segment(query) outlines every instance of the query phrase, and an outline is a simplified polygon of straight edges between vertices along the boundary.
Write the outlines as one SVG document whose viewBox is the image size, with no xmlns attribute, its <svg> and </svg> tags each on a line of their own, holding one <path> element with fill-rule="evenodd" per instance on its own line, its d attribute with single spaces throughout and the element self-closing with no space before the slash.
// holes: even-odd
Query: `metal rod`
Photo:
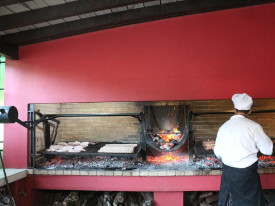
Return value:
<svg viewBox="0 0 275 206">
<path fill-rule="evenodd" d="M 58 128 L 60 123 L 60 120 L 59 123 L 57 123 L 54 136 L 52 143 L 52 145 L 54 145 L 57 135 Z"/>
<path fill-rule="evenodd" d="M 60 117 L 91 117 L 108 116 L 133 116 L 133 117 L 137 116 L 141 116 L 143 114 L 141 113 L 95 113 L 91 114 L 47 114 L 42 116 L 53 117 L 57 118 Z"/>
<path fill-rule="evenodd" d="M 263 110 L 253 111 L 252 109 L 252 114 L 255 113 L 271 113 L 275 112 L 275 110 Z"/>
<path fill-rule="evenodd" d="M 4 164 L 2 156 L 2 152 L 0 150 L 0 157 L 3 171 L 5 180 L 7 186 L 9 197 L 13 198 L 12 197 L 11 192 L 8 181 L 6 173 Z"/>
<path fill-rule="evenodd" d="M 224 111 L 208 112 L 194 112 L 190 111 L 190 114 L 196 116 L 202 115 L 213 114 L 234 114 L 234 111 L 232 110 L 228 111 Z M 275 110 L 258 110 L 250 112 L 253 114 L 256 113 L 274 113 L 275 111 Z"/>
<path fill-rule="evenodd" d="M 36 136 L 35 123 L 34 125 L 36 115 L 34 109 L 34 105 L 32 104 L 30 104 L 29 108 L 30 124 L 31 128 L 30 133 L 30 163 L 29 167 L 32 168 L 36 167 L 35 166 L 36 158 Z"/>
<path fill-rule="evenodd" d="M 136 118 L 141 122 L 143 114 L 142 112 L 140 113 L 102 113 L 84 114 L 49 114 L 41 115 L 43 116 L 39 119 L 35 121 L 35 125 L 40 124 L 38 123 L 46 121 L 50 120 L 53 120 L 57 118 L 68 117 L 102 117 L 119 116 L 130 116 Z"/>
</svg>

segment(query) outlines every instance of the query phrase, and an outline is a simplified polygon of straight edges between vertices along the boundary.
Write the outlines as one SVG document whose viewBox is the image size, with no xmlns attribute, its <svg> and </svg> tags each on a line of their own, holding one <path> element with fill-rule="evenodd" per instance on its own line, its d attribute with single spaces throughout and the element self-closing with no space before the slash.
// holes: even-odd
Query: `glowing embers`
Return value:
<svg viewBox="0 0 275 206">
<path fill-rule="evenodd" d="M 165 133 L 165 131 L 162 131 L 161 134 L 155 134 L 153 140 L 153 141 L 157 143 L 160 149 L 166 150 L 170 150 L 171 149 L 180 142 L 183 136 L 183 134 L 175 128 L 173 129 L 173 133 Z"/>
<path fill-rule="evenodd" d="M 219 165 L 221 162 L 215 157 L 210 157 L 198 158 L 198 157 L 194 159 L 194 163 L 197 164 L 195 163 L 200 163 L 201 165 L 201 162 L 203 166 L 204 165 L 211 167 L 212 166 Z"/>
<path fill-rule="evenodd" d="M 275 157 L 273 156 L 267 156 L 263 155 L 259 157 L 259 161 L 258 164 L 260 167 L 264 167 L 275 166 Z"/>
<path fill-rule="evenodd" d="M 182 156 L 176 155 L 172 153 L 170 153 L 160 156 L 152 157 L 154 156 L 148 156 L 147 159 L 147 163 L 151 163 L 157 165 L 161 165 L 167 163 L 173 163 L 184 162 L 188 163 L 189 161 L 189 156 Z"/>
<path fill-rule="evenodd" d="M 65 161 L 60 157 L 58 156 L 54 158 L 49 161 L 48 161 L 43 165 L 46 167 L 55 165 L 59 165 L 63 162 Z"/>
<path fill-rule="evenodd" d="M 275 164 L 275 157 L 273 156 L 263 156 L 265 155 L 259 157 L 260 162 L 261 161 L 265 161 L 273 164 L 274 162 Z"/>
</svg>

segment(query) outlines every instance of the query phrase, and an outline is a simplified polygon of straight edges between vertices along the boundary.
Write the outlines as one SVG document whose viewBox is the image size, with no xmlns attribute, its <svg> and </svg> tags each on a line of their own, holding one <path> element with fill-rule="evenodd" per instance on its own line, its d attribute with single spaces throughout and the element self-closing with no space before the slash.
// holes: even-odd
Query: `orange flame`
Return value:
<svg viewBox="0 0 275 206">
<path fill-rule="evenodd" d="M 189 157 L 187 156 L 175 156 L 171 154 L 166 154 L 168 155 L 164 155 L 155 157 L 147 157 L 147 162 L 149 163 L 153 163 L 157 165 L 164 164 L 164 163 L 179 162 L 188 161 L 189 159 Z"/>
<path fill-rule="evenodd" d="M 179 132 L 177 128 L 174 128 L 173 131 L 175 133 L 169 134 L 163 134 L 165 131 L 162 131 L 162 134 L 159 135 L 165 142 L 170 142 L 170 141 L 175 139 L 179 141 L 181 139 L 182 135 L 183 134 L 175 134 Z"/>
</svg>

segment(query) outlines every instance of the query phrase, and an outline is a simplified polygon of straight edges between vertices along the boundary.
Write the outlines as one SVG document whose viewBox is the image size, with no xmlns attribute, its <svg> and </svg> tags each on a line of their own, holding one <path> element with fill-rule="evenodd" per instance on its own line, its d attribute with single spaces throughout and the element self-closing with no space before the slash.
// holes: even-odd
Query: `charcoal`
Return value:
<svg viewBox="0 0 275 206">
<path fill-rule="evenodd" d="M 65 169 L 73 170 L 71 169 L 80 170 L 101 169 L 108 170 L 120 170 L 122 171 L 139 169 L 138 170 L 178 170 L 188 170 L 192 171 L 197 170 L 207 170 L 220 169 L 223 167 L 222 162 L 213 155 L 204 156 L 206 155 L 197 156 L 194 158 L 192 166 L 189 163 L 189 156 L 180 156 L 177 154 L 171 153 L 173 158 L 165 159 L 159 157 L 147 156 L 147 162 L 142 161 L 142 158 L 113 157 L 106 156 L 90 157 L 85 158 L 83 157 L 57 157 L 50 159 L 42 161 L 37 167 L 43 169 L 55 169 L 53 170 L 61 169 L 61 170 Z M 259 159 L 258 166 L 259 168 L 263 168 L 275 166 L 275 161 L 269 158 L 264 160 Z"/>
</svg>

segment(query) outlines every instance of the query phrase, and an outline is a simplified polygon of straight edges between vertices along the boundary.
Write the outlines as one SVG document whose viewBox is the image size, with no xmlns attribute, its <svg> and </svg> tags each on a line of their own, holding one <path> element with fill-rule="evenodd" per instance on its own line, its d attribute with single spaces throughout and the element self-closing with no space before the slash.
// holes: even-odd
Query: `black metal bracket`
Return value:
<svg viewBox="0 0 275 206">
<path fill-rule="evenodd" d="M 26 121 L 24 122 L 19 119 L 18 119 L 15 121 L 29 130 L 33 129 L 32 128 L 29 121 Z"/>
</svg>

